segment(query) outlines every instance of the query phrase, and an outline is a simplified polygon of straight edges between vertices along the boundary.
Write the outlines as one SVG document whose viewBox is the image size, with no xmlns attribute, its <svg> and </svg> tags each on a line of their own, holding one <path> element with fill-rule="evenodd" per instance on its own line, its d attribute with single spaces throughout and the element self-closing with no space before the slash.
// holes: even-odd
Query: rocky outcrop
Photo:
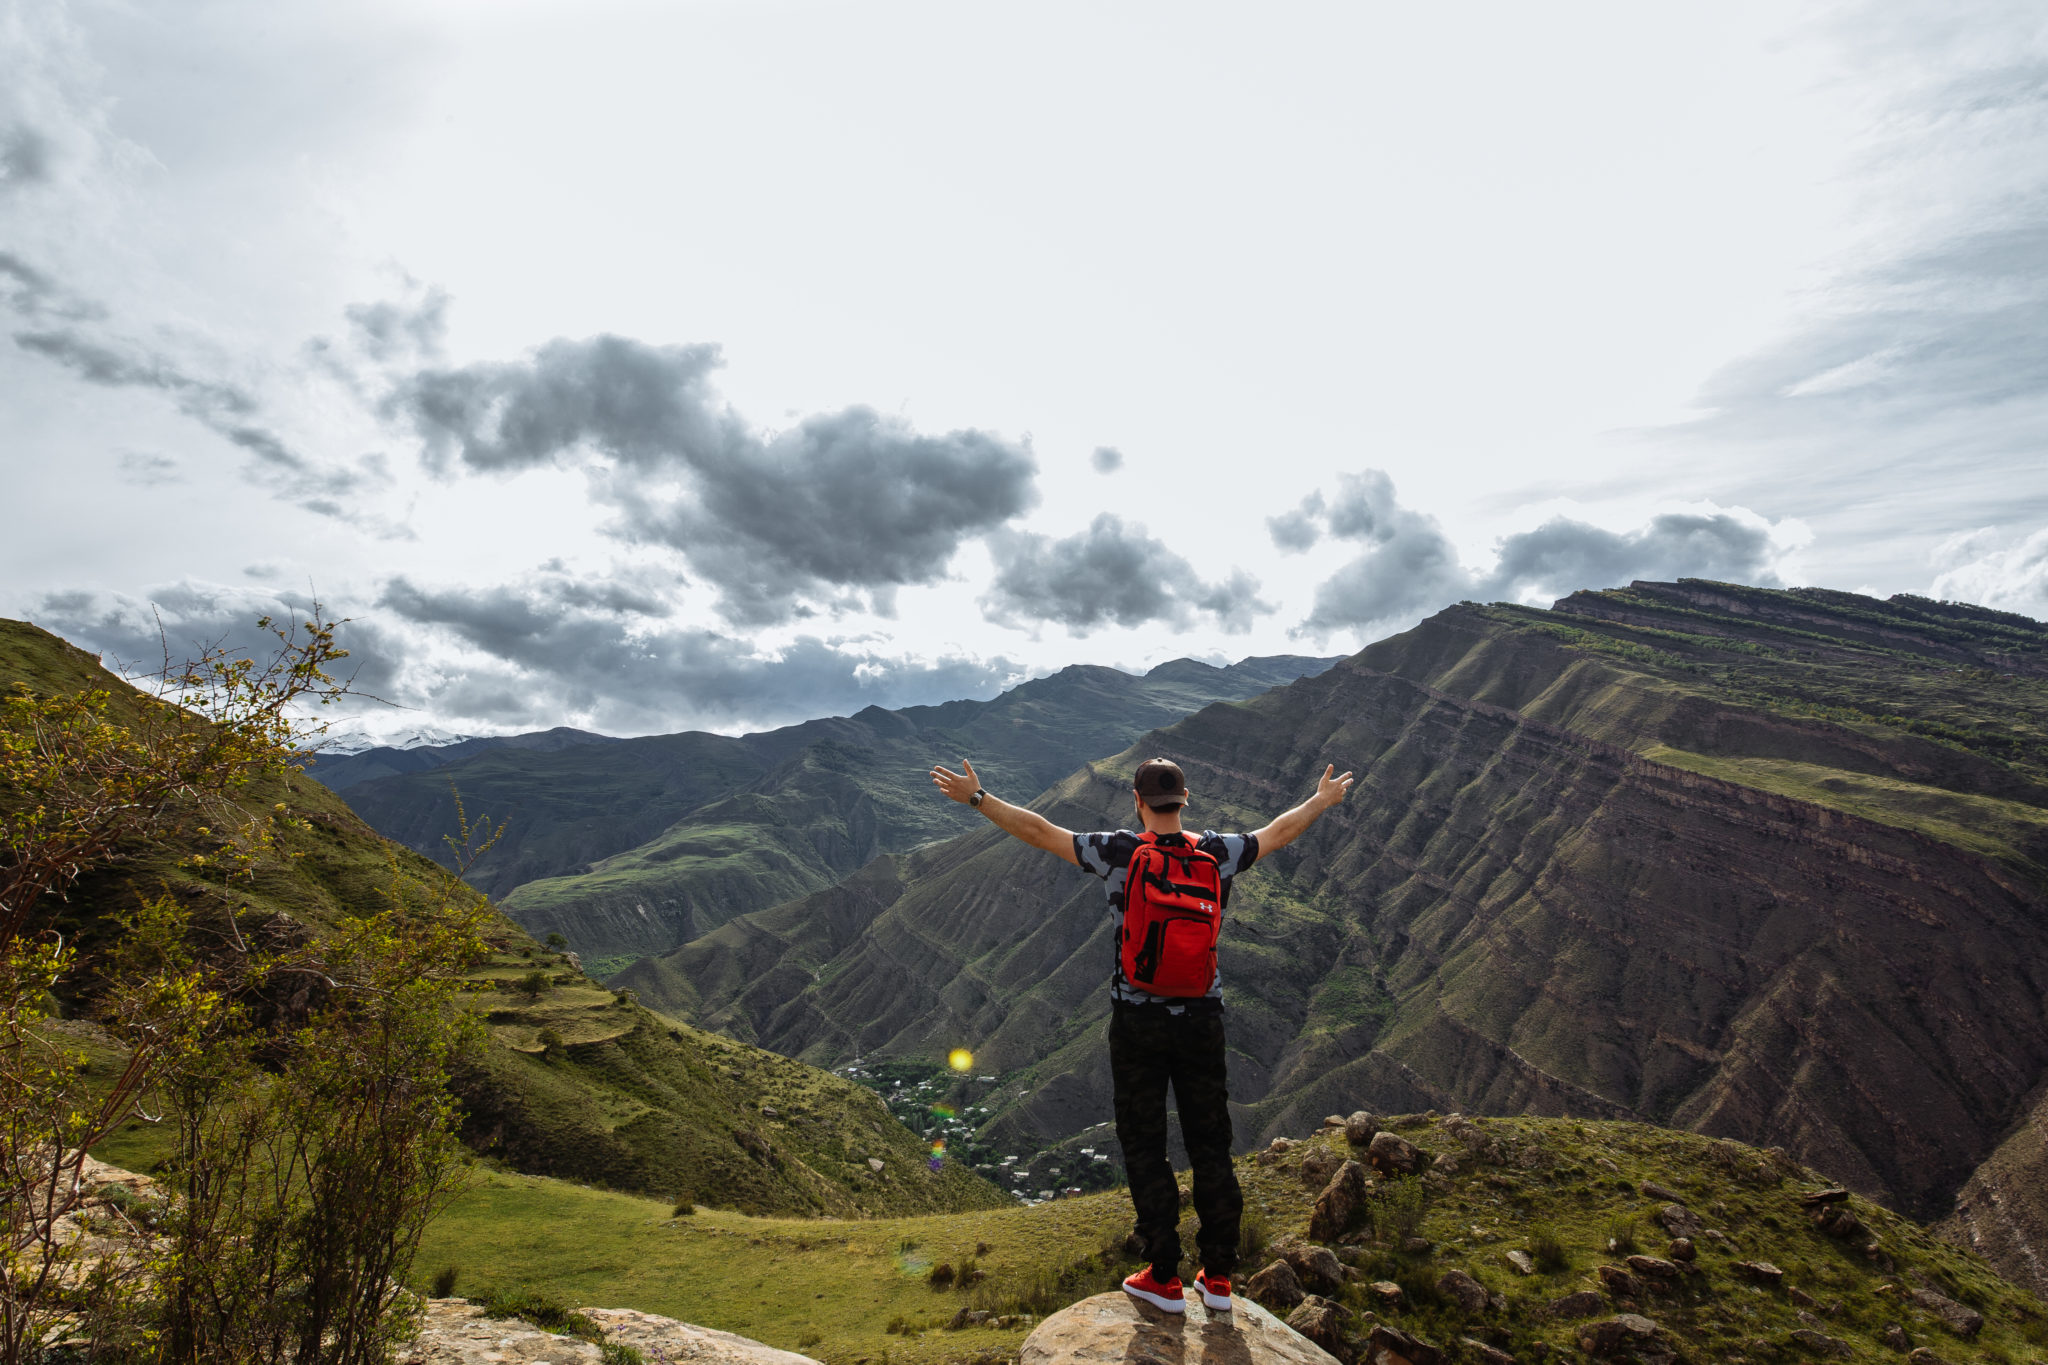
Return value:
<svg viewBox="0 0 2048 1365">
<path fill-rule="evenodd" d="M 1120 1290 L 1088 1298 L 1046 1318 L 1028 1335 L 1021 1348 L 1018 1365 L 1122 1365 L 1126 1362 L 1171 1361 L 1178 1365 L 1339 1365 L 1335 1358 L 1256 1304 L 1238 1296 L 1231 1314 L 1210 1314 L 1197 1297 L 1190 1297 L 1185 1315 L 1171 1315 L 1141 1304 Z"/>
<path fill-rule="evenodd" d="M 550 1332 L 519 1320 L 486 1317 L 483 1309 L 460 1299 L 428 1300 L 419 1336 L 395 1352 L 399 1365 L 600 1365 L 602 1354 L 598 1345 L 575 1337 Z M 680 1365 L 819 1365 L 810 1357 L 774 1348 L 744 1337 L 627 1309 L 582 1309 L 580 1313 L 602 1329 L 606 1341 L 635 1348 L 648 1359 Z"/>
</svg>

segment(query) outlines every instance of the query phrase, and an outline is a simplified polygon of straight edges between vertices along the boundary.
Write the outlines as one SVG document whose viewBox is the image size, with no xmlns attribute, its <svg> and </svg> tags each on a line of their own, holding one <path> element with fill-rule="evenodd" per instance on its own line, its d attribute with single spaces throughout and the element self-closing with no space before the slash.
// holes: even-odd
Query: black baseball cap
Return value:
<svg viewBox="0 0 2048 1365">
<path fill-rule="evenodd" d="M 1140 799 L 1153 810 L 1162 811 L 1183 806 L 1188 802 L 1185 777 L 1180 767 L 1170 760 L 1154 758 L 1143 761 L 1136 770 L 1133 786 Z"/>
</svg>

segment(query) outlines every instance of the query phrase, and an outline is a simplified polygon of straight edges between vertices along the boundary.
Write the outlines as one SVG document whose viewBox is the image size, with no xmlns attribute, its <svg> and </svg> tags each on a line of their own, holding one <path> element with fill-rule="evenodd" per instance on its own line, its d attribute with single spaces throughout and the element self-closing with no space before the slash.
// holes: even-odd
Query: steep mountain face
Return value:
<svg viewBox="0 0 2048 1365">
<path fill-rule="evenodd" d="M 2039 1145 L 2012 1139 L 2048 1066 L 2048 629 L 2025 618 L 1932 602 L 1686 582 L 1574 595 L 1550 611 L 1461 605 L 1334 668 L 1241 705 L 1212 706 L 1057 785 L 1035 807 L 1072 829 L 1126 823 L 1129 772 L 1141 754 L 1166 753 L 1187 769 L 1200 825 L 1251 828 L 1306 795 L 1325 762 L 1359 773 L 1352 796 L 1299 842 L 1240 879 L 1222 945 L 1241 1145 L 1355 1108 L 1628 1117 L 1786 1149 L 1837 1179 L 1922 1217 L 1934 1216 L 2002 1142 L 2011 1172 L 2039 1171 Z M 960 837 L 875 863 L 837 888 L 742 918 L 620 977 L 652 1002 L 777 1051 L 823 1063 L 859 1053 L 923 1055 L 964 1043 L 989 1067 L 1022 1072 L 991 1118 L 990 1132 L 1062 1137 L 1110 1117 L 1103 1033 L 1112 932 L 1097 883 L 951 809 Z M 2048 1193 L 2019 1194 L 2012 1174 L 1998 1187 L 2038 1212 Z"/>
<path fill-rule="evenodd" d="M 468 981 L 491 1042 L 456 1087 L 466 1109 L 464 1140 L 519 1170 L 770 1214 L 927 1213 L 1001 1205 L 1009 1198 L 962 1167 L 928 1172 L 924 1141 L 897 1122 L 873 1093 L 829 1073 L 674 1023 L 595 983 L 502 918 L 489 934 L 496 952 Z M 278 853 L 233 892 L 242 913 L 322 932 L 346 915 L 381 906 L 394 881 L 428 897 L 440 874 L 425 859 L 380 837 L 321 784 L 296 776 L 252 787 L 247 800 L 255 811 L 283 802 L 311 826 L 280 833 Z M 219 898 L 221 886 L 199 882 L 176 847 L 87 877 L 71 889 L 57 926 L 89 955 L 116 930 L 111 915 L 160 890 L 195 902 Z M 0 619 L 0 694 L 21 682 L 41 696 L 101 687 L 112 692 L 117 722 L 152 704 L 100 667 L 94 657 L 27 623 Z M 537 998 L 507 991 L 511 981 L 539 968 L 552 982 Z M 66 999 L 90 1020 L 92 1000 Z"/>
<path fill-rule="evenodd" d="M 1139 735 L 1215 700 L 1245 698 L 1333 662 L 1279 655 L 1218 668 L 1185 659 L 1162 665 L 1141 677 L 1106 668 L 1078 666 L 1022 685 L 990 701 L 862 712 L 738 738 L 693 733 L 542 750 L 499 746 L 433 769 L 360 782 L 348 788 L 349 803 L 379 830 L 430 855 L 456 823 L 452 783 L 470 811 L 509 821 L 502 844 L 479 863 L 471 879 L 537 936 L 560 932 L 596 969 L 674 947 L 734 917 L 824 887 L 874 858 L 953 832 L 928 798 L 930 765 L 968 756 L 991 787 L 1023 796 L 1037 793 L 1090 757 L 1120 749 Z"/>
</svg>

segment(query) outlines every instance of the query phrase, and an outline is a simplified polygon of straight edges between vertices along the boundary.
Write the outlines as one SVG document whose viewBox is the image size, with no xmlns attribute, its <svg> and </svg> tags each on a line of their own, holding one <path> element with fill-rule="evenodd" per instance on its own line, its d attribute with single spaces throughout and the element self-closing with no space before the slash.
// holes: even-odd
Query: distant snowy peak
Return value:
<svg viewBox="0 0 2048 1365">
<path fill-rule="evenodd" d="M 308 747 L 313 750 L 330 756 L 350 756 L 381 748 L 405 751 L 422 748 L 444 747 L 483 737 L 462 734 L 431 727 L 424 727 L 396 737 L 374 735 L 353 731 L 333 730 Z"/>
</svg>

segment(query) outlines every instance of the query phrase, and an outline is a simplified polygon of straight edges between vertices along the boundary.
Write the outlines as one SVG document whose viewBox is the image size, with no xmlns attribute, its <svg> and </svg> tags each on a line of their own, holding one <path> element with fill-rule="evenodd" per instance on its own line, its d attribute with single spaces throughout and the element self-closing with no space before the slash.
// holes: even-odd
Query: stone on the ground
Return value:
<svg viewBox="0 0 2048 1365">
<path fill-rule="evenodd" d="M 1703 1226 L 1701 1220 L 1682 1203 L 1671 1202 L 1658 1212 L 1657 1219 L 1671 1237 L 1693 1237 L 1699 1234 Z"/>
<path fill-rule="evenodd" d="M 1453 1269 L 1446 1272 L 1438 1281 L 1436 1287 L 1439 1293 L 1456 1302 L 1462 1311 L 1468 1314 L 1475 1314 L 1485 1311 L 1489 1305 L 1491 1297 L 1485 1286 L 1464 1270 Z"/>
<path fill-rule="evenodd" d="M 1360 1110 L 1352 1113 L 1346 1120 L 1344 1125 L 1346 1141 L 1352 1146 L 1361 1147 L 1369 1145 L 1378 1130 L 1376 1117 L 1368 1111 Z"/>
<path fill-rule="evenodd" d="M 1442 1352 L 1426 1340 L 1387 1324 L 1376 1324 L 1369 1333 L 1362 1358 L 1364 1365 L 1439 1365 L 1443 1358 Z"/>
<path fill-rule="evenodd" d="M 1270 1247 L 1271 1253 L 1287 1262 L 1306 1289 L 1321 1293 L 1336 1293 L 1346 1281 L 1346 1270 L 1333 1251 L 1324 1246 L 1303 1242 L 1291 1235 L 1276 1240 Z"/>
<path fill-rule="evenodd" d="M 1270 1166 L 1274 1164 L 1295 1145 L 1292 1141 L 1283 1137 L 1273 1139 L 1268 1147 L 1255 1154 L 1255 1162 L 1261 1166 Z"/>
<path fill-rule="evenodd" d="M 1288 1261 L 1283 1258 L 1275 1260 L 1244 1283 L 1244 1292 L 1258 1302 L 1272 1309 L 1287 1310 L 1300 1303 L 1306 1294 L 1293 1268 Z"/>
<path fill-rule="evenodd" d="M 1342 1128 L 1346 1122 L 1345 1116 L 1332 1114 L 1325 1117 L 1322 1121 L 1322 1128 Z"/>
<path fill-rule="evenodd" d="M 1836 1187 L 1801 1195 L 1801 1203 L 1810 1208 L 1829 1203 L 1834 1203 L 1846 1200 L 1850 1197 L 1850 1191 L 1845 1188 Z"/>
<path fill-rule="evenodd" d="M 1368 1293 L 1379 1306 L 1386 1309 L 1397 1309 L 1405 1305 L 1405 1294 L 1399 1284 L 1392 1281 L 1377 1281 L 1368 1285 Z"/>
<path fill-rule="evenodd" d="M 1314 1204 L 1309 1221 L 1309 1236 L 1320 1241 L 1333 1241 L 1351 1227 L 1365 1207 L 1368 1196 L 1369 1180 L 1366 1167 L 1358 1162 L 1346 1159 L 1336 1170 Z"/>
<path fill-rule="evenodd" d="M 1736 1272 L 1758 1283 L 1768 1286 L 1775 1286 L 1782 1282 L 1784 1274 L 1782 1269 L 1767 1261 L 1755 1261 L 1753 1262 L 1736 1262 L 1733 1267 Z"/>
<path fill-rule="evenodd" d="M 1119 1290 L 1088 1298 L 1044 1319 L 1022 1343 L 1018 1365 L 1123 1365 L 1127 1362 L 1172 1361 L 1180 1365 L 1339 1365 L 1338 1360 L 1256 1304 L 1238 1296 L 1232 1313 L 1208 1313 L 1197 1294 L 1189 1297 L 1185 1315 L 1168 1314 L 1141 1303 Z"/>
<path fill-rule="evenodd" d="M 613 1308 L 584 1308 L 580 1312 L 603 1330 L 608 1341 L 636 1348 L 651 1359 L 675 1362 L 702 1362 L 706 1365 L 817 1365 L 811 1357 L 783 1350 L 737 1335 L 631 1309 Z"/>
<path fill-rule="evenodd" d="M 1881 1343 L 1893 1350 L 1903 1353 L 1911 1350 L 1911 1341 L 1901 1325 L 1895 1323 L 1887 1325 L 1880 1337 Z"/>
<path fill-rule="evenodd" d="M 1810 1328 L 1794 1329 L 1790 1334 L 1791 1341 L 1804 1350 L 1813 1354 L 1840 1357 L 1850 1357 L 1854 1355 L 1854 1347 L 1847 1341 Z"/>
<path fill-rule="evenodd" d="M 1286 1325 L 1329 1353 L 1340 1358 L 1347 1353 L 1343 1330 L 1344 1321 L 1350 1312 L 1336 1301 L 1312 1294 L 1292 1311 L 1286 1320 Z"/>
<path fill-rule="evenodd" d="M 1561 1318 L 1584 1317 L 1602 1311 L 1606 1301 L 1596 1292 L 1589 1290 L 1580 1290 L 1557 1299 L 1549 1305 L 1547 1311 L 1553 1316 Z"/>
<path fill-rule="evenodd" d="M 1303 1155 L 1300 1167 L 1300 1178 L 1303 1184 L 1313 1188 L 1321 1188 L 1332 1178 L 1343 1162 L 1335 1153 L 1320 1147 L 1312 1147 Z"/>
<path fill-rule="evenodd" d="M 1483 1365 L 1517 1365 L 1516 1357 L 1504 1350 L 1471 1337 L 1460 1337 L 1457 1342 L 1468 1358 L 1479 1362 Z"/>
<path fill-rule="evenodd" d="M 1675 1279 L 1680 1273 L 1678 1266 L 1670 1260 L 1638 1254 L 1627 1257 L 1627 1264 L 1631 1271 L 1639 1275 L 1656 1279 Z"/>
<path fill-rule="evenodd" d="M 1613 1265 L 1603 1265 L 1596 1268 L 1596 1274 L 1608 1291 L 1617 1297 L 1634 1298 L 1642 1294 L 1642 1286 L 1637 1277 L 1622 1267 Z"/>
<path fill-rule="evenodd" d="M 1676 1191 L 1660 1184 L 1645 1181 L 1639 1187 L 1643 1197 L 1674 1203 L 1682 1203 L 1684 1197 Z"/>
<path fill-rule="evenodd" d="M 1908 1365 L 1949 1365 L 1948 1361 L 1927 1347 L 1920 1347 L 1912 1350 L 1907 1357 Z"/>
<path fill-rule="evenodd" d="M 1985 1324 L 1982 1314 L 1957 1301 L 1930 1289 L 1916 1287 L 1909 1295 L 1911 1302 L 1938 1318 L 1950 1331 L 1963 1338 L 1973 1338 Z"/>
<path fill-rule="evenodd" d="M 1526 1252 L 1519 1250 L 1509 1250 L 1503 1255 L 1507 1262 L 1521 1275 L 1528 1276 L 1535 1274 L 1536 1266 L 1532 1258 Z"/>
<path fill-rule="evenodd" d="M 1672 1240 L 1667 1251 L 1667 1258 L 1674 1262 L 1691 1263 L 1697 1259 L 1696 1246 L 1692 1239 L 1687 1237 L 1679 1237 Z"/>
<path fill-rule="evenodd" d="M 1597 1357 L 1612 1357 L 1636 1350 L 1648 1344 L 1658 1335 L 1659 1327 L 1653 1320 L 1631 1313 L 1624 1313 L 1601 1322 L 1590 1324 L 1579 1331 L 1578 1340 L 1581 1349 Z"/>
<path fill-rule="evenodd" d="M 1413 1144 L 1391 1132 L 1381 1132 L 1374 1137 L 1368 1147 L 1368 1160 L 1375 1169 L 1385 1175 L 1402 1174 L 1414 1174 L 1420 1167 L 1420 1154 Z"/>
</svg>

